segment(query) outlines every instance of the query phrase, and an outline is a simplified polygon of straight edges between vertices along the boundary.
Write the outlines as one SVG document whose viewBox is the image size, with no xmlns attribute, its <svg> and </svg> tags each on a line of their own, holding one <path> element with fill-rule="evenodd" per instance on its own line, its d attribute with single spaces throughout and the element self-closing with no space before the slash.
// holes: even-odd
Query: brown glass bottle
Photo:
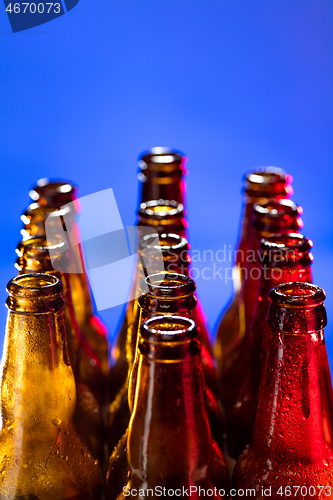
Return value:
<svg viewBox="0 0 333 500">
<path fill-rule="evenodd" d="M 128 436 L 128 461 L 130 472 L 130 480 L 118 498 L 125 498 L 126 491 L 159 487 L 169 489 L 181 489 L 180 498 L 186 498 L 183 488 L 188 490 L 192 486 L 192 497 L 198 499 L 199 486 L 204 490 L 213 490 L 210 495 L 214 498 L 227 498 L 228 482 L 228 471 L 222 455 L 213 465 L 212 459 L 216 455 L 212 445 L 210 430 L 204 403 L 203 379 L 201 369 L 200 352 L 195 323 L 189 319 L 173 315 L 153 318 L 142 324 L 139 348 L 141 352 L 138 373 L 138 382 Z M 115 498 L 112 493 L 112 470 L 107 472 L 105 496 L 107 500 Z M 158 497 L 153 491 L 152 498 Z M 193 491 L 196 486 L 198 491 Z M 168 497 L 167 491 L 164 497 Z"/>
<path fill-rule="evenodd" d="M 239 294 L 244 277 L 244 269 L 246 265 L 246 259 L 249 249 L 249 242 L 251 230 L 251 221 L 254 203 L 264 204 L 273 199 L 280 199 L 289 198 L 293 192 L 291 185 L 292 177 L 280 169 L 272 167 L 264 167 L 251 172 L 244 178 L 244 199 L 239 240 L 235 253 L 235 259 L 233 271 L 234 291 L 234 296 L 224 312 L 218 326 L 215 353 L 217 359 L 219 375 L 223 377 L 225 371 L 228 371 L 228 367 L 229 363 L 232 358 L 232 354 L 241 339 L 240 333 Z"/>
<path fill-rule="evenodd" d="M 95 456 L 101 459 L 104 441 L 104 434 L 102 414 L 102 410 L 105 399 L 105 377 L 102 372 L 99 360 L 86 341 L 82 336 L 75 318 L 73 307 L 69 275 L 65 272 L 68 265 L 68 255 L 63 251 L 64 243 L 60 237 L 54 239 L 49 244 L 45 238 L 33 238 L 20 242 L 16 251 L 18 256 L 15 266 L 20 274 L 35 273 L 46 273 L 57 277 L 63 282 L 63 295 L 65 299 L 63 310 L 69 355 L 76 383 L 77 391 L 76 421 L 80 432 L 89 445 Z M 62 273 L 54 270 L 51 260 L 50 250 L 54 255 L 58 255 L 56 268 L 63 269 Z"/>
<path fill-rule="evenodd" d="M 69 240 L 76 243 L 70 252 L 71 266 L 75 269 L 79 268 L 78 272 L 71 272 L 71 283 L 74 311 L 82 334 L 99 357 L 104 374 L 107 375 L 109 370 L 109 351 L 106 328 L 94 311 L 90 288 L 85 266 L 84 254 L 81 242 L 79 227 L 75 217 L 79 210 L 79 204 L 77 198 L 77 188 L 70 181 L 60 180 L 40 179 L 37 184 L 29 193 L 34 202 L 28 208 L 22 217 L 25 225 L 24 230 L 24 238 L 27 233 L 31 236 L 45 236 L 45 220 L 50 213 L 56 210 L 70 211 L 72 215 L 66 214 L 66 221 L 70 223 L 66 226 L 65 230 L 70 233 Z M 76 258 L 77 262 L 73 262 Z"/>
<path fill-rule="evenodd" d="M 9 295 L 6 303 L 9 310 L 8 316 L 3 361 L 1 371 L 1 437 L 0 456 L 1 472 L 0 495 L 3 500 L 35 499 L 52 500 L 57 499 L 62 500 L 99 500 L 101 496 L 101 473 L 97 462 L 93 457 L 77 431 L 74 417 L 76 402 L 75 382 L 67 351 L 65 328 L 61 309 L 64 302 L 61 292 L 63 287 L 55 276 L 41 274 L 18 276 L 9 282 L 7 288 Z"/>
<path fill-rule="evenodd" d="M 164 199 L 165 200 L 172 200 L 185 205 L 186 190 L 185 177 L 187 173 L 186 165 L 187 161 L 187 157 L 182 153 L 168 148 L 156 147 L 141 154 L 139 158 L 139 170 L 138 174 L 139 184 L 139 196 L 140 204 L 154 200 Z"/>
<path fill-rule="evenodd" d="M 261 255 L 260 259 L 262 266 L 258 297 L 255 313 L 246 335 L 249 340 L 250 362 L 246 376 L 232 408 L 227 418 L 228 452 L 236 460 L 251 439 L 257 406 L 257 401 L 262 370 L 267 351 L 270 330 L 266 320 L 269 303 L 268 295 L 270 290 L 281 283 L 294 282 L 312 282 L 311 266 L 313 259 L 311 252 L 312 242 L 301 235 L 292 233 L 287 235 L 276 235 L 262 240 L 260 244 Z"/>
<path fill-rule="evenodd" d="M 116 446 L 126 430 L 129 422 L 131 405 L 128 401 L 128 393 L 133 401 L 136 384 L 136 374 L 138 363 L 137 350 L 138 340 L 137 336 L 142 322 L 149 317 L 168 313 L 183 315 L 195 319 L 195 309 L 197 302 L 194 296 L 195 284 L 191 279 L 183 275 L 171 273 L 150 275 L 142 281 L 143 287 L 140 287 L 140 296 L 138 300 L 140 312 L 135 323 L 136 330 L 132 329 L 129 333 L 127 349 L 127 354 L 131 369 L 128 382 L 127 378 L 109 409 L 108 422 L 108 438 L 110 451 Z M 203 345 L 202 350 L 202 358 L 205 378 L 208 386 L 207 401 L 209 408 L 209 414 L 214 438 L 221 444 L 224 442 L 224 434 L 225 426 L 213 391 L 216 387 L 215 366 L 213 359 L 207 350 Z M 172 263 L 173 267 L 180 268 L 186 263 L 186 246 L 182 251 L 182 245 L 173 245 L 174 255 L 179 257 Z M 147 255 L 147 250 L 145 242 L 140 248 L 141 255 Z M 151 284 L 151 290 L 148 295 L 142 296 L 148 292 L 147 283 Z M 168 247 L 162 246 L 164 255 L 171 254 L 166 251 Z M 169 235 L 169 241 L 174 240 L 176 235 Z M 183 244 L 187 245 L 186 240 L 183 239 Z"/>
<path fill-rule="evenodd" d="M 246 332 L 252 318 L 258 294 L 258 287 L 260 279 L 261 268 L 258 256 L 259 250 L 259 243 L 262 238 L 277 234 L 298 232 L 303 225 L 300 214 L 303 210 L 290 200 L 283 199 L 278 201 L 274 200 L 261 205 L 255 204 L 253 208 L 253 213 L 249 238 L 249 246 L 247 252 L 247 261 L 244 267 L 244 277 L 239 294 L 239 304 L 238 308 L 239 318 L 239 330 L 235 340 L 234 350 L 229 353 L 229 359 L 224 356 L 216 360 L 220 362 L 219 371 L 219 379 L 221 383 L 221 398 L 227 414 L 229 413 L 246 375 L 246 368 L 249 362 L 249 353 L 248 338 Z"/>
<path fill-rule="evenodd" d="M 325 294 L 322 289 L 315 285 L 303 283 L 287 283 L 279 285 L 270 292 L 269 296 L 271 303 L 268 313 L 268 323 L 271 329 L 268 351 L 260 390 L 258 407 L 252 440 L 239 459 L 233 477 L 235 488 L 256 488 L 255 498 L 264 499 L 263 489 L 270 490 L 270 498 L 275 499 L 290 497 L 306 499 L 315 498 L 331 498 L 331 491 L 333 480 L 333 394 L 323 329 L 327 322 L 324 304 Z"/>
</svg>

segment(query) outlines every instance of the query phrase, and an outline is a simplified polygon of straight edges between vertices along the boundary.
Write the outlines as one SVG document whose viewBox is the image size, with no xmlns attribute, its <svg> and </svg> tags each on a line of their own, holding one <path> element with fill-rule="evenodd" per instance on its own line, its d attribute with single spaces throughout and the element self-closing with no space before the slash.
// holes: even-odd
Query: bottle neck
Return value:
<svg viewBox="0 0 333 500">
<path fill-rule="evenodd" d="M 146 355 L 140 355 L 137 386 L 133 411 L 129 427 L 128 454 L 132 480 L 132 487 L 143 485 L 151 487 L 169 485 L 188 486 L 206 478 L 210 455 L 211 437 L 204 402 L 201 367 L 199 353 L 194 354 L 189 351 L 187 343 L 177 347 L 177 355 L 170 360 L 162 351 L 167 349 L 172 350 L 172 345 L 164 348 L 156 344 Z"/>
<path fill-rule="evenodd" d="M 269 305 L 269 300 L 268 295 L 270 290 L 281 283 L 297 282 L 312 283 L 312 271 L 310 265 L 306 266 L 299 266 L 283 268 L 284 267 L 268 267 L 264 265 L 262 271 L 256 308 L 255 314 L 251 328 L 250 337 L 251 347 L 252 369 L 251 374 L 257 372 L 257 377 L 260 378 L 264 359 L 266 355 L 269 337 L 271 331 L 267 323 L 266 318 Z"/>
<path fill-rule="evenodd" d="M 12 434 L 18 438 L 24 433 L 25 440 L 40 442 L 42 435 L 44 440 L 57 441 L 59 426 L 65 428 L 73 424 L 76 399 L 76 392 L 73 374 L 68 356 L 63 316 L 61 311 L 39 314 L 26 314 L 9 311 L 8 316 L 4 350 L 1 373 L 1 396 L 2 404 L 1 409 L 2 429 L 12 429 Z"/>
<path fill-rule="evenodd" d="M 325 465 L 325 459 L 332 456 L 333 434 L 333 405 L 332 388 L 323 329 L 314 333 L 284 334 L 273 330 L 270 338 L 267 358 L 260 393 L 260 397 L 253 437 L 251 446 L 260 455 L 265 457 L 269 456 L 269 460 L 283 466 L 290 462 L 303 465 L 314 464 Z"/>
</svg>

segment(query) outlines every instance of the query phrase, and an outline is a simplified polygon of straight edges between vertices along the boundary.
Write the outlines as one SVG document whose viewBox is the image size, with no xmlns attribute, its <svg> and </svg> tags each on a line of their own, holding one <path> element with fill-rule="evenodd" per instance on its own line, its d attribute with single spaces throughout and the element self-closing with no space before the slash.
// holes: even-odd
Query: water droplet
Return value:
<svg viewBox="0 0 333 500">
<path fill-rule="evenodd" d="M 90 362 L 91 366 L 96 366 L 96 364 L 97 364 L 95 359 L 91 359 Z"/>
<path fill-rule="evenodd" d="M 61 419 L 57 418 L 54 418 L 52 421 L 53 424 L 57 426 L 59 426 L 61 423 Z"/>
<path fill-rule="evenodd" d="M 329 460 L 326 458 L 324 458 L 323 460 L 323 464 L 326 466 L 329 466 Z"/>
<path fill-rule="evenodd" d="M 95 460 L 94 464 L 95 462 L 95 465 L 97 465 L 99 464 L 98 460 Z"/>
</svg>

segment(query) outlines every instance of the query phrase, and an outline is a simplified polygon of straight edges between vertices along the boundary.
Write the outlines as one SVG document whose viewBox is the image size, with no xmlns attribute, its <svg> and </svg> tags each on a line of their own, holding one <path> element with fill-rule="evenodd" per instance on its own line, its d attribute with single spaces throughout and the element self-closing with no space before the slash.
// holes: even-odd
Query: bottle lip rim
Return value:
<svg viewBox="0 0 333 500">
<path fill-rule="evenodd" d="M 185 154 L 178 150 L 166 147 L 153 147 L 153 148 L 146 150 L 139 155 L 138 160 L 139 165 L 141 169 L 145 169 L 147 164 L 156 164 L 156 165 L 187 162 L 187 158 Z"/>
<path fill-rule="evenodd" d="M 325 291 L 317 285 L 309 283 L 297 282 L 290 282 L 286 283 L 283 283 L 270 290 L 269 294 L 269 298 L 272 303 L 285 307 L 314 307 L 323 303 L 326 297 Z M 302 291 L 302 293 L 296 293 Z"/>
<path fill-rule="evenodd" d="M 12 278 L 8 283 L 6 289 L 10 296 L 29 297 L 44 297 L 61 293 L 63 288 L 62 284 L 59 278 L 51 274 L 41 273 L 26 273 Z M 29 281 L 32 284 L 29 286 Z"/>
<path fill-rule="evenodd" d="M 31 189 L 29 192 L 29 195 L 32 200 L 37 201 L 41 198 L 45 197 L 46 201 L 56 196 L 62 196 L 67 197 L 72 200 L 76 198 L 77 185 L 70 180 L 53 178 L 40 178 L 37 182 Z"/>
<path fill-rule="evenodd" d="M 285 215 L 301 215 L 303 212 L 302 206 L 298 205 L 293 201 L 288 199 L 283 199 L 277 200 L 273 199 L 263 203 L 255 203 L 253 207 L 253 213 L 258 217 L 265 217 L 274 218 L 279 217 Z"/>
<path fill-rule="evenodd" d="M 190 296 L 195 292 L 196 288 L 195 282 L 188 276 L 178 273 L 164 272 L 160 272 L 149 275 L 142 279 L 140 287 L 141 296 L 147 296 L 147 295 L 160 300 L 181 299 Z M 153 279 L 157 281 L 157 284 L 152 283 Z M 162 285 L 169 282 L 169 284 Z"/>
<path fill-rule="evenodd" d="M 152 341 L 156 343 L 162 343 L 166 341 L 181 342 L 195 339 L 197 336 L 197 326 L 194 320 L 182 316 L 174 315 L 162 315 L 147 319 L 141 326 L 141 335 L 144 341 Z M 184 327 L 173 330 L 163 330 L 160 328 L 154 328 L 154 324 L 161 325 L 167 325 L 171 323 Z"/>
<path fill-rule="evenodd" d="M 139 245 L 139 250 L 150 250 L 161 249 L 162 254 L 170 250 L 178 250 L 183 249 L 189 250 L 189 243 L 185 238 L 180 235 L 173 233 L 166 233 L 158 234 L 156 231 L 155 233 L 146 235 L 141 238 Z M 157 238 L 167 240 L 167 239 L 174 240 L 176 243 L 169 245 L 163 245 L 157 244 L 153 245 L 149 244 L 149 240 L 153 241 Z"/>
<path fill-rule="evenodd" d="M 313 242 L 299 233 L 281 233 L 277 234 L 273 234 L 267 237 L 262 238 L 259 244 L 260 248 L 263 253 L 273 253 L 276 251 L 286 251 L 286 252 L 290 249 L 295 249 L 301 252 L 309 252 L 313 246 Z"/>
</svg>

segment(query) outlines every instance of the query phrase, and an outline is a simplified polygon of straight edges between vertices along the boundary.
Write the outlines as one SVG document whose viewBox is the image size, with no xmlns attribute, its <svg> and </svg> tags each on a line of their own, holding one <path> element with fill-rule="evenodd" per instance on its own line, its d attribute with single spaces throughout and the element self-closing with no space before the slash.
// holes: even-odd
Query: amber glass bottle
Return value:
<svg viewBox="0 0 333 500">
<path fill-rule="evenodd" d="M 79 431 L 86 440 L 93 452 L 98 458 L 102 457 L 104 434 L 103 429 L 102 410 L 105 399 L 105 377 L 102 372 L 99 360 L 86 341 L 82 336 L 75 318 L 72 301 L 70 282 L 66 271 L 68 264 L 67 252 L 63 252 L 64 243 L 59 236 L 49 243 L 43 238 L 33 238 L 20 242 L 16 251 L 18 256 L 15 266 L 20 274 L 33 273 L 44 273 L 51 274 L 59 278 L 63 284 L 63 294 L 65 301 L 63 312 L 66 330 L 68 349 L 72 368 L 74 373 L 77 389 L 77 396 L 76 419 Z M 58 254 L 58 268 L 64 271 L 54 271 L 50 256 L 50 250 L 54 255 Z"/>
<path fill-rule="evenodd" d="M 184 205 L 185 203 L 186 192 L 185 177 L 187 173 L 186 165 L 187 161 L 187 157 L 181 152 L 161 147 L 155 147 L 139 156 L 139 171 L 138 175 L 139 183 L 139 199 L 141 204 L 149 201 L 162 199 L 167 200 L 173 200 Z"/>
<path fill-rule="evenodd" d="M 205 409 L 203 383 L 200 356 L 200 348 L 194 321 L 183 317 L 173 315 L 153 318 L 142 324 L 139 348 L 141 352 L 138 371 L 138 381 L 128 435 L 128 461 L 130 472 L 130 481 L 123 489 L 123 493 L 117 498 L 125 498 L 127 491 L 140 498 L 152 489 L 152 498 L 158 498 L 157 487 L 176 490 L 180 487 L 180 498 L 186 498 L 183 488 L 188 492 L 191 486 L 192 498 L 199 499 L 199 486 L 214 498 L 228 498 L 228 471 L 222 455 L 217 459 L 213 448 L 209 424 Z M 113 472 L 109 470 L 107 474 L 105 495 L 107 500 L 113 499 L 111 479 Z M 146 492 L 135 495 L 135 491 L 141 489 Z M 171 495 L 166 491 L 162 497 L 167 498 Z"/>
<path fill-rule="evenodd" d="M 327 322 L 324 304 L 325 294 L 322 289 L 315 285 L 303 283 L 287 283 L 279 285 L 270 292 L 269 296 L 271 303 L 268 313 L 268 323 L 272 330 L 260 389 L 259 402 L 252 441 L 239 458 L 234 475 L 235 488 L 255 488 L 255 498 L 267 498 L 262 490 L 270 491 L 269 498 L 276 499 L 290 497 L 308 500 L 312 498 L 331 498 L 333 478 L 333 394 L 323 329 Z"/>
<path fill-rule="evenodd" d="M 251 226 L 252 230 L 249 235 L 249 246 L 247 252 L 247 261 L 244 267 L 244 277 L 239 294 L 239 330 L 235 339 L 234 349 L 226 359 L 226 353 L 220 352 L 224 356 L 217 358 L 221 387 L 221 398 L 227 414 L 228 414 L 243 383 L 249 361 L 248 337 L 245 335 L 253 315 L 257 297 L 261 271 L 261 265 L 258 257 L 260 240 L 264 237 L 282 233 L 298 232 L 303 225 L 300 214 L 303 210 L 290 200 L 283 199 L 278 201 L 273 200 L 262 205 L 254 204 Z"/>
<path fill-rule="evenodd" d="M 104 374 L 107 375 L 109 370 L 109 351 L 107 337 L 107 331 L 100 319 L 94 312 L 92 297 L 85 266 L 83 249 L 81 244 L 80 231 L 74 215 L 80 210 L 77 198 L 77 189 L 70 181 L 58 180 L 40 179 L 29 194 L 34 201 L 22 216 L 25 226 L 23 232 L 32 236 L 45 236 L 45 220 L 50 213 L 63 207 L 64 214 L 57 214 L 67 218 L 65 231 L 70 232 L 69 241 L 75 243 L 70 254 L 71 260 L 78 259 L 77 263 L 72 262 L 70 267 L 75 269 L 79 268 L 78 272 L 72 272 L 70 277 L 75 315 L 82 334 L 99 357 Z"/>
<path fill-rule="evenodd" d="M 234 291 L 234 295 L 226 310 L 223 314 L 218 326 L 215 353 L 218 363 L 219 374 L 223 377 L 225 371 L 228 371 L 229 360 L 232 359 L 232 354 L 241 339 L 240 333 L 239 293 L 244 277 L 244 271 L 246 267 L 246 259 L 248 254 L 251 229 L 251 221 L 254 203 L 264 204 L 273 199 L 280 199 L 289 198 L 293 192 L 291 185 L 292 177 L 280 169 L 272 167 L 267 167 L 258 169 L 249 173 L 244 180 L 244 201 L 239 240 L 235 252 L 235 259 L 233 271 Z"/>
<path fill-rule="evenodd" d="M 61 292 L 63 287 L 57 277 L 43 274 L 21 275 L 10 281 L 7 287 L 9 294 L 6 305 L 9 309 L 1 374 L 1 433 L 0 460 L 1 468 L 0 497 L 5 500 L 21 499 L 66 500 L 78 499 L 87 500 L 99 500 L 101 496 L 101 475 L 98 463 L 93 457 L 77 431 L 74 418 L 76 401 L 75 382 L 67 351 L 65 328 L 61 309 L 64 302 Z"/>
<path fill-rule="evenodd" d="M 197 301 L 194 296 L 195 284 L 191 278 L 176 273 L 157 273 L 144 279 L 140 288 L 140 296 L 138 300 L 140 311 L 136 325 L 137 329 L 128 340 L 128 358 L 131 367 L 129 381 L 126 380 L 114 401 L 110 406 L 108 420 L 108 438 L 110 451 L 116 446 L 127 428 L 135 392 L 138 361 L 138 332 L 143 321 L 155 315 L 172 314 L 177 314 L 195 319 L 195 309 Z M 207 383 L 207 403 L 213 436 L 219 444 L 223 444 L 223 437 L 225 429 L 220 410 L 212 390 L 216 388 L 215 367 L 214 362 L 206 348 L 202 346 L 202 357 L 205 379 Z M 178 266 L 176 261 L 172 264 L 179 268 L 183 261 L 180 257 L 188 255 L 178 248 Z"/>
<path fill-rule="evenodd" d="M 257 405 L 257 401 L 262 370 L 267 351 L 270 330 L 266 320 L 269 303 L 268 295 L 270 290 L 281 283 L 294 282 L 312 282 L 311 266 L 313 259 L 311 252 L 312 242 L 301 235 L 292 233 L 287 235 L 276 235 L 262 240 L 260 244 L 262 267 L 258 298 L 254 316 L 246 336 L 249 341 L 248 347 L 251 357 L 246 376 L 232 408 L 227 418 L 228 452 L 236 460 L 250 440 L 252 435 Z"/>
</svg>

